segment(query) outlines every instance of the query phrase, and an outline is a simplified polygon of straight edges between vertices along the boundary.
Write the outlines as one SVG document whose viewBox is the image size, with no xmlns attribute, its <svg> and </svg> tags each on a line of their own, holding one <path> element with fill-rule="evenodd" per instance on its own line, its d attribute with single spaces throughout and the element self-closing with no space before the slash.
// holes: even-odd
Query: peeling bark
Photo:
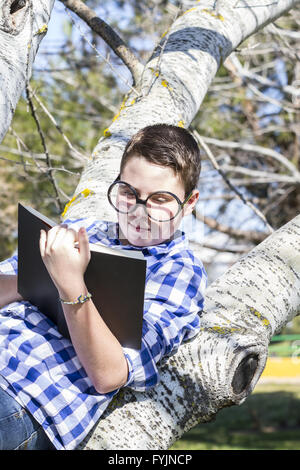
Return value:
<svg viewBox="0 0 300 470">
<path fill-rule="evenodd" d="M 78 448 L 83 449 L 140 449 L 167 449 L 186 432 L 200 422 L 204 423 L 213 419 L 218 411 L 224 407 L 242 403 L 254 388 L 265 366 L 270 338 L 295 316 L 300 314 L 300 215 L 271 235 L 247 255 L 241 259 L 207 289 L 204 311 L 202 315 L 201 330 L 195 339 L 179 347 L 178 351 L 160 366 L 161 382 L 150 391 L 142 393 L 134 392 L 128 389 L 121 390 L 98 423 Z"/>
</svg>

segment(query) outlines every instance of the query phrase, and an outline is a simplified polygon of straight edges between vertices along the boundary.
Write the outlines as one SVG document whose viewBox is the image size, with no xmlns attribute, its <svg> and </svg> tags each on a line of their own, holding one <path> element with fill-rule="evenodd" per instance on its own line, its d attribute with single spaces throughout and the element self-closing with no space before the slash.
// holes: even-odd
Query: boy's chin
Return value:
<svg viewBox="0 0 300 470">
<path fill-rule="evenodd" d="M 138 247 L 145 247 L 155 245 L 157 245 L 163 242 L 163 240 L 164 239 L 151 237 L 150 233 L 149 232 L 143 233 L 132 233 L 131 231 L 127 231 L 126 235 L 122 234 L 123 238 L 120 238 L 120 241 L 126 244 L 128 243 L 131 245 Z"/>
<path fill-rule="evenodd" d="M 123 231 L 120 223 L 121 230 L 119 234 L 120 236 L 120 241 L 125 244 L 129 243 L 131 245 L 139 247 L 145 247 L 155 245 L 162 243 L 167 240 L 170 239 L 173 234 L 167 233 L 154 233 L 160 230 L 149 230 L 137 229 L 129 224 L 125 228 L 127 229 Z"/>
</svg>

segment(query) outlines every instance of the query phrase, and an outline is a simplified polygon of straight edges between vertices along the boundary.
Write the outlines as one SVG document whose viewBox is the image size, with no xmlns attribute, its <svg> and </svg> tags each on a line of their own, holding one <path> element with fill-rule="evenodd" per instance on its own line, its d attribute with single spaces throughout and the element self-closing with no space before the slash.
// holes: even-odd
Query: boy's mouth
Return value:
<svg viewBox="0 0 300 470">
<path fill-rule="evenodd" d="M 139 224 L 137 224 L 135 225 L 130 223 L 129 225 L 131 225 L 135 231 L 139 233 L 142 232 L 149 231 L 149 228 L 148 227 L 144 227 Z"/>
</svg>

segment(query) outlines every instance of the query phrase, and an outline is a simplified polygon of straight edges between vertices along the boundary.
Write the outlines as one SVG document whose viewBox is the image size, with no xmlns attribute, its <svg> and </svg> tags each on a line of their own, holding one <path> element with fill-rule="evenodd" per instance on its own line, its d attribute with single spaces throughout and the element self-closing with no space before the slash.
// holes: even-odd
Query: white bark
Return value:
<svg viewBox="0 0 300 470">
<path fill-rule="evenodd" d="M 265 366 L 270 338 L 292 318 L 300 313 L 300 215 L 291 222 L 273 234 L 209 287 L 207 291 L 201 331 L 195 340 L 180 347 L 177 352 L 160 366 L 161 380 L 158 386 L 146 393 L 138 393 L 125 389 L 120 392 L 97 425 L 79 447 L 83 449 L 167 449 L 185 432 L 198 423 L 211 420 L 222 407 L 240 403 L 251 393 Z M 88 214 L 103 218 L 112 218 L 108 205 L 104 205 L 106 188 L 118 172 L 119 160 L 126 141 L 136 130 L 151 123 L 162 122 L 189 125 L 198 109 L 220 62 L 246 38 L 268 22 L 273 20 L 296 3 L 290 2 L 270 2 L 266 7 L 250 8 L 258 2 L 240 2 L 240 8 L 230 8 L 235 2 L 223 1 L 218 13 L 224 20 L 215 17 L 213 12 L 208 13 L 201 1 L 197 7 L 179 18 L 171 28 L 168 41 L 160 59 L 159 76 L 154 73 L 158 59 L 154 56 L 146 66 L 140 85 L 140 95 L 133 104 L 134 94 L 130 95 L 120 113 L 109 129 L 111 136 L 99 141 L 92 159 L 83 172 L 76 194 L 85 189 L 93 190 L 94 194 L 77 199 L 67 212 L 67 217 Z"/>
<path fill-rule="evenodd" d="M 265 365 L 269 340 L 274 333 L 300 311 L 300 220 L 299 216 L 291 222 L 273 234 L 247 256 L 243 258 L 208 289 L 201 331 L 195 340 L 180 347 L 177 353 L 160 365 L 161 381 L 158 386 L 146 393 L 135 393 L 127 389 L 122 390 L 91 433 L 79 447 L 88 449 L 166 449 L 186 431 L 200 421 L 204 422 L 212 418 L 222 407 L 242 402 L 253 389 Z M 175 22 L 162 40 L 163 51 L 157 50 L 147 64 L 135 93 L 131 91 L 106 134 L 99 142 L 83 172 L 75 194 L 86 196 L 76 198 L 65 215 L 70 218 L 84 215 L 111 219 L 112 214 L 106 202 L 106 189 L 117 174 L 121 155 L 127 141 L 133 133 L 146 125 L 161 122 L 188 126 L 194 117 L 221 62 L 246 38 L 296 5 L 300 0 L 281 0 L 263 3 L 256 0 L 218 0 L 218 10 L 213 10 L 214 0 L 185 2 L 187 10 Z M 26 0 L 27 10 L 19 13 L 19 22 L 15 32 L 9 21 L 7 5 L 12 6 L 13 0 L 0 1 L 0 38 L 1 42 L 0 63 L 0 137 L 2 138 L 8 127 L 19 96 L 31 71 L 31 65 L 41 37 L 38 33 L 48 20 L 54 0 Z"/>
<path fill-rule="evenodd" d="M 47 31 L 47 26 L 53 5 L 55 0 L 0 0 L 0 111 L 0 143 L 8 129 L 18 101 L 24 88 L 31 75 L 33 62 L 41 40 Z M 19 3 L 20 10 L 17 8 Z"/>
<path fill-rule="evenodd" d="M 300 313 L 300 215 L 275 232 L 246 256 L 242 258 L 207 289 L 201 330 L 195 339 L 184 345 L 160 367 L 161 382 L 151 390 L 145 393 L 139 393 L 126 389 L 119 393 L 98 423 L 78 448 L 85 449 L 168 449 L 181 435 L 199 422 L 209 421 L 223 407 L 240 403 L 251 393 L 265 366 L 269 340 L 288 321 Z"/>
<path fill-rule="evenodd" d="M 218 12 L 212 10 L 215 0 L 202 0 L 198 2 L 183 2 L 187 9 L 174 23 L 162 39 L 161 46 L 166 39 L 162 52 L 159 46 L 146 65 L 136 93 L 130 92 L 107 132 L 100 140 L 83 172 L 74 195 L 80 195 L 84 189 L 88 197 L 78 198 L 69 207 L 67 216 L 76 217 L 82 213 L 104 219 L 112 219 L 114 215 L 106 200 L 106 190 L 118 173 L 120 157 L 127 141 L 137 130 L 147 125 L 162 122 L 188 127 L 198 110 L 210 84 L 213 79 L 220 64 L 241 42 L 267 24 L 273 21 L 297 4 L 300 0 L 281 0 L 274 2 L 223 0 L 218 1 Z"/>
</svg>

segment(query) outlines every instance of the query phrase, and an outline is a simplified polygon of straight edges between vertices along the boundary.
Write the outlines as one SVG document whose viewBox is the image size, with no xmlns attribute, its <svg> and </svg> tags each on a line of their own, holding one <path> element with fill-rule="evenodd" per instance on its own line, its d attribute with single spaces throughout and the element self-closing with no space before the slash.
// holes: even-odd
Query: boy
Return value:
<svg viewBox="0 0 300 470">
<path fill-rule="evenodd" d="M 203 308 L 203 294 L 206 282 L 206 274 L 202 265 L 187 248 L 184 234 L 177 230 L 183 217 L 191 213 L 199 197 L 199 192 L 196 188 L 200 171 L 200 158 L 198 146 L 192 136 L 183 128 L 161 124 L 142 129 L 127 144 L 121 161 L 120 174 L 108 189 L 108 198 L 118 215 L 118 223 L 96 221 L 89 218 L 70 220 L 51 229 L 48 233 L 41 231 L 40 250 L 43 261 L 58 290 L 72 341 L 62 338 L 50 321 L 28 302 L 18 302 L 0 310 L 0 392 L 22 411 L 24 406 L 34 426 L 29 438 L 36 434 L 43 442 L 33 442 L 31 449 L 50 448 L 50 440 L 56 449 L 74 449 L 97 421 L 120 387 L 127 386 L 142 392 L 160 381 L 156 364 L 166 355 L 173 353 L 182 341 L 192 338 L 199 330 L 199 313 Z M 147 262 L 142 347 L 140 351 L 123 348 L 104 323 L 86 288 L 83 275 L 90 259 L 89 243 L 98 241 L 119 249 L 142 250 Z M 21 299 L 16 290 L 16 276 L 0 275 L 0 307 Z M 2 272 L 16 274 L 16 256 L 2 264 Z"/>
</svg>

